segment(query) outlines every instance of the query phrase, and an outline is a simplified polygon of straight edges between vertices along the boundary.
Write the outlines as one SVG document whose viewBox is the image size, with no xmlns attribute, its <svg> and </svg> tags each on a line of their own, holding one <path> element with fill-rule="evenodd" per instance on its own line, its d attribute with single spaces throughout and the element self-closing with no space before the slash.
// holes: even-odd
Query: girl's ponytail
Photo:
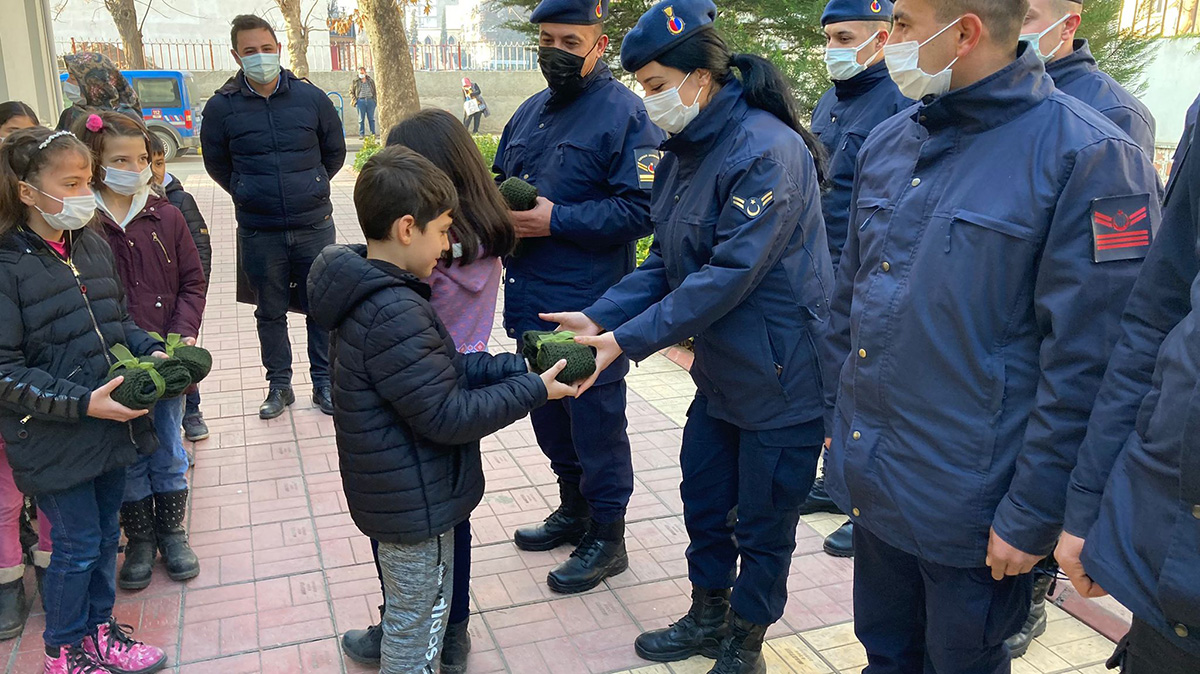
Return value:
<svg viewBox="0 0 1200 674">
<path fill-rule="evenodd" d="M 740 72 L 746 102 L 751 106 L 770 112 L 799 134 L 813 157 L 819 184 L 825 181 L 825 150 L 815 136 L 802 124 L 795 108 L 794 99 L 790 85 L 776 66 L 768 60 L 756 55 L 734 53 L 729 56 L 729 64 Z"/>
</svg>

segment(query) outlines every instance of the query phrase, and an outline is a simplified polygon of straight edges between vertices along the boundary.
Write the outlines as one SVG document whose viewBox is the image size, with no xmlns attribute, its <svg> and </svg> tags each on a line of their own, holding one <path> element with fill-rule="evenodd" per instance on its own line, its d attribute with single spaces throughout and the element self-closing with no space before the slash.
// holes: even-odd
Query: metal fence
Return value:
<svg viewBox="0 0 1200 674">
<path fill-rule="evenodd" d="M 416 71 L 522 71 L 537 70 L 536 50 L 527 44 L 473 42 L 450 44 L 433 44 L 421 43 L 410 45 L 409 56 Z M 143 41 L 143 53 L 148 68 L 197 71 L 236 70 L 238 66 L 226 42 L 218 41 Z M 306 53 L 310 72 L 354 71 L 359 67 L 373 68 L 373 61 L 369 44 L 347 41 L 310 42 Z M 124 69 L 130 65 L 123 45 L 119 42 L 73 38 L 56 42 L 58 56 L 85 51 L 103 53 Z M 282 59 L 284 67 L 290 67 L 288 52 L 285 44 Z"/>
<path fill-rule="evenodd" d="M 1120 27 L 1150 37 L 1171 37 L 1187 35 L 1200 35 L 1200 2 L 1196 0 L 1125 0 L 1122 9 Z"/>
</svg>

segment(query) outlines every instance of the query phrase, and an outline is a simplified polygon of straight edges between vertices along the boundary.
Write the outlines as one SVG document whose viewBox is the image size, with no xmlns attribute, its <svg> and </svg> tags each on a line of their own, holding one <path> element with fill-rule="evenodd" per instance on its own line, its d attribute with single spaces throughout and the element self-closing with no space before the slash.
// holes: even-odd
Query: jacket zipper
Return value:
<svg viewBox="0 0 1200 674">
<path fill-rule="evenodd" d="M 158 244 L 163 252 L 167 262 L 169 264 L 173 263 L 164 245 L 161 241 L 157 233 L 158 232 L 152 232 L 152 237 L 154 241 Z"/>
</svg>

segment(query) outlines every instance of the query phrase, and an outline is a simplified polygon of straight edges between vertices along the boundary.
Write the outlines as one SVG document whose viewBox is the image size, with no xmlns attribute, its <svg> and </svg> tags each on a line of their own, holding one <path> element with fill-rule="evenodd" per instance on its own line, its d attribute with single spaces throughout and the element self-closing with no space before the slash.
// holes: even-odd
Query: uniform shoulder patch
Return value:
<svg viewBox="0 0 1200 674">
<path fill-rule="evenodd" d="M 1093 260 L 1097 263 L 1145 258 L 1153 238 L 1152 225 L 1149 216 L 1149 193 L 1092 199 L 1090 213 L 1093 238 Z"/>
<path fill-rule="evenodd" d="M 661 153 L 658 149 L 652 148 L 638 148 L 635 152 L 639 185 L 640 189 L 648 189 L 652 188 L 655 176 L 655 172 L 661 158 Z"/>
<path fill-rule="evenodd" d="M 747 217 L 752 218 L 758 217 L 768 206 L 774 200 L 773 190 L 770 190 L 760 196 L 742 197 L 734 195 L 731 199 L 733 206 L 744 213 Z"/>
</svg>

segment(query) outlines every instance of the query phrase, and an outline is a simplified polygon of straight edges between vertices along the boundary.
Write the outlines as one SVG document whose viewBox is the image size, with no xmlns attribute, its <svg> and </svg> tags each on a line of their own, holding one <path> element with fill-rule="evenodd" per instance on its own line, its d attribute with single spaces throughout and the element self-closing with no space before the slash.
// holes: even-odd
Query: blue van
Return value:
<svg viewBox="0 0 1200 674">
<path fill-rule="evenodd" d="M 143 119 L 149 131 L 159 139 L 166 149 L 166 159 L 170 160 L 192 148 L 198 148 L 200 144 L 201 112 L 201 100 L 197 94 L 191 72 L 176 70 L 123 70 L 122 73 L 137 93 L 141 103 Z M 69 75 L 62 73 L 59 81 L 65 81 Z"/>
</svg>

